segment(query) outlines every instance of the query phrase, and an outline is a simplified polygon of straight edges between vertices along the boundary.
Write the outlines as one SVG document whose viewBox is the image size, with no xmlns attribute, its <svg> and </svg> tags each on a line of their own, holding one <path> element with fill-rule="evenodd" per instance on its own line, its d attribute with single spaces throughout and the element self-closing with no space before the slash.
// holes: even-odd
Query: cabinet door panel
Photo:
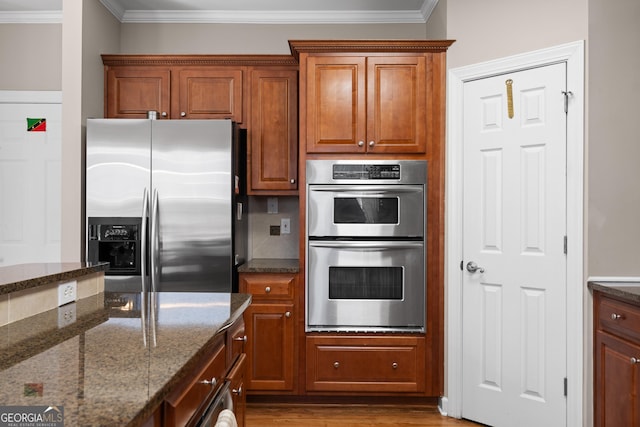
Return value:
<svg viewBox="0 0 640 427">
<path fill-rule="evenodd" d="M 596 335 L 595 376 L 595 398 L 596 404 L 594 426 L 640 426 L 640 370 L 638 364 L 634 362 L 632 358 L 640 359 L 640 347 L 602 332 L 598 331 Z"/>
<path fill-rule="evenodd" d="M 244 381 L 246 366 L 246 355 L 242 353 L 226 378 L 230 381 L 230 386 L 232 395 L 233 409 L 236 419 L 238 427 L 244 427 L 245 423 L 246 405 L 245 388 Z"/>
<path fill-rule="evenodd" d="M 192 69 L 179 71 L 179 117 L 190 119 L 231 119 L 237 122 L 242 122 L 242 69 L 222 69 L 218 70 L 204 69 Z"/>
<path fill-rule="evenodd" d="M 376 152 L 403 152 L 412 153 L 425 152 L 426 146 L 426 127 L 427 123 L 426 108 L 426 74 L 425 57 L 420 56 L 412 57 L 369 57 L 367 65 L 368 71 L 367 76 L 368 96 L 367 109 L 367 146 L 369 151 Z"/>
<path fill-rule="evenodd" d="M 293 311 L 294 307 L 292 303 L 276 304 L 272 303 L 266 304 L 254 303 L 245 311 L 245 320 L 248 340 L 247 353 L 248 366 L 247 377 L 247 388 L 251 390 L 275 390 L 284 391 L 293 389 L 294 357 L 294 333 L 295 317 Z"/>
<path fill-rule="evenodd" d="M 145 69 L 127 68 L 121 69 L 117 68 L 108 70 L 106 74 L 106 92 L 105 118 L 146 118 L 148 111 L 155 111 L 161 114 L 169 113 L 170 97 L 170 71 L 166 69 Z"/>
<path fill-rule="evenodd" d="M 366 62 L 365 57 L 309 57 L 308 61 L 307 94 L 307 153 L 365 152 L 364 141 L 366 137 L 366 89 L 365 84 Z"/>
<path fill-rule="evenodd" d="M 251 190 L 257 191 L 264 190 L 297 190 L 297 184 L 297 70 L 253 70 L 251 74 L 251 111 L 250 142 L 251 157 L 250 161 L 251 181 Z"/>
</svg>

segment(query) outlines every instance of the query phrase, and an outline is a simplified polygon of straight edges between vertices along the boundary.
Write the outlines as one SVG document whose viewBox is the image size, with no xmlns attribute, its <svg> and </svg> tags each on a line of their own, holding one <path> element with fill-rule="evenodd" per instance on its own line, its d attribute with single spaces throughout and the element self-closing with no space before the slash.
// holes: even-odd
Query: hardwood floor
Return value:
<svg viewBox="0 0 640 427">
<path fill-rule="evenodd" d="M 482 424 L 441 416 L 436 406 L 424 405 L 400 406 L 383 405 L 339 404 L 308 404 L 256 403 L 247 403 L 246 416 L 246 427 L 345 427 L 354 426 L 358 427 L 373 426 L 414 427 L 418 426 L 431 427 L 462 427 L 478 427 Z"/>
</svg>

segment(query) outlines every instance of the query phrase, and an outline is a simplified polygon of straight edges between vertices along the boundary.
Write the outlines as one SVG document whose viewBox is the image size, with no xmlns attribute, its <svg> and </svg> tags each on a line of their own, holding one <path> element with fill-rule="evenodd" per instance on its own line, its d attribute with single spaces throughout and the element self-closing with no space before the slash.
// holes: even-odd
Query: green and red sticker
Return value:
<svg viewBox="0 0 640 427">
<path fill-rule="evenodd" d="M 27 118 L 27 131 L 30 132 L 45 132 L 46 130 L 46 118 Z"/>
</svg>

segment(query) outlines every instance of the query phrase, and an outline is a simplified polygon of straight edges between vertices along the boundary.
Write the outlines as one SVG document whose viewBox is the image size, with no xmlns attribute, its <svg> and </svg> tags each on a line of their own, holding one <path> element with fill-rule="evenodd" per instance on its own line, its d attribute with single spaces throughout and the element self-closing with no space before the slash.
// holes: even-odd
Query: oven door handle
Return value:
<svg viewBox="0 0 640 427">
<path fill-rule="evenodd" d="M 309 240 L 309 247 L 341 248 L 348 249 L 402 249 L 419 248 L 424 247 L 424 242 L 420 241 L 345 241 Z"/>
<path fill-rule="evenodd" d="M 379 193 L 415 193 L 424 191 L 422 185 L 399 185 L 394 185 L 310 185 L 310 191 L 323 192 L 351 193 L 356 192 Z"/>
</svg>

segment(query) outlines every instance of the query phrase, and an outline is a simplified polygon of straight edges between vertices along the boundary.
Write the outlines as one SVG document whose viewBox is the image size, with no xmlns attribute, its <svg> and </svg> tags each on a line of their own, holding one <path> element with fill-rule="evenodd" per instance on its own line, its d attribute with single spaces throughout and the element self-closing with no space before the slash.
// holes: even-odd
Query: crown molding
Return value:
<svg viewBox="0 0 640 427">
<path fill-rule="evenodd" d="M 217 55 L 201 54 L 197 55 L 187 54 L 183 55 L 145 54 L 101 54 L 103 65 L 108 66 L 133 66 L 137 65 L 142 66 L 210 66 L 214 65 L 221 66 L 226 66 L 230 65 L 239 66 L 290 66 L 297 67 L 297 61 L 290 55 Z"/>
<path fill-rule="evenodd" d="M 454 40 L 384 40 L 369 39 L 365 40 L 289 40 L 289 44 L 292 55 L 299 61 L 299 54 L 303 52 L 308 53 L 362 52 L 415 52 L 445 52 L 454 42 Z"/>
<path fill-rule="evenodd" d="M 61 10 L 53 10 L 51 11 L 4 11 L 0 12 L 0 24 L 61 24 L 63 16 Z"/>
</svg>

